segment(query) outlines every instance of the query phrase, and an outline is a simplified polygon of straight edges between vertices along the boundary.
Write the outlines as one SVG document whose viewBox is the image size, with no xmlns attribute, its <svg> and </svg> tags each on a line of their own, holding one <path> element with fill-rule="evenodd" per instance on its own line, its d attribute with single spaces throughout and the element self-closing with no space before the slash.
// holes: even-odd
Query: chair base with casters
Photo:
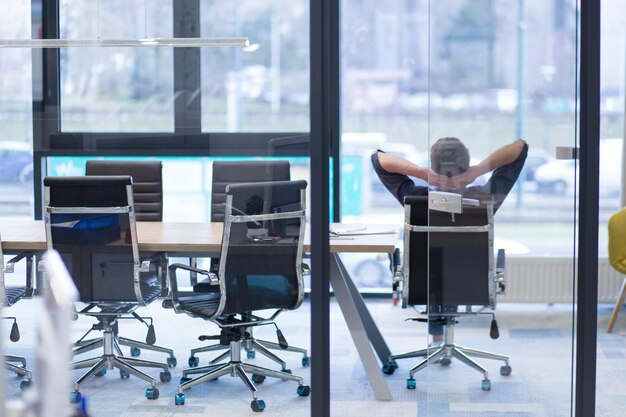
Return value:
<svg viewBox="0 0 626 417">
<path fill-rule="evenodd" d="M 146 391 L 146 398 L 151 399 L 157 399 L 159 395 L 155 379 L 135 367 L 141 367 L 158 368 L 162 369 L 159 377 L 161 382 L 168 382 L 172 379 L 168 364 L 150 361 L 142 360 L 136 358 L 123 356 L 119 344 L 120 344 L 115 330 L 117 317 L 104 315 L 100 315 L 98 318 L 100 322 L 98 326 L 103 333 L 103 338 L 95 340 L 84 346 L 77 349 L 88 348 L 85 350 L 91 350 L 102 345 L 104 355 L 75 362 L 71 365 L 73 369 L 91 368 L 77 380 L 74 385 L 74 391 L 71 395 L 71 401 L 75 403 L 79 403 L 82 397 L 79 391 L 81 384 L 93 376 L 103 376 L 107 370 L 111 370 L 115 368 L 119 369 L 121 378 L 126 379 L 133 375 L 147 382 L 151 385 Z"/>
<path fill-rule="evenodd" d="M 20 389 L 26 389 L 31 383 L 32 377 L 32 373 L 26 369 L 26 359 L 21 356 L 8 355 L 4 355 L 5 369 L 14 372 L 19 376 L 24 378 L 20 384 Z M 16 362 L 22 365 L 16 365 L 10 362 Z"/>
<path fill-rule="evenodd" d="M 184 370 L 175 400 L 175 405 L 184 405 L 185 401 L 184 390 L 203 382 L 213 380 L 228 374 L 233 377 L 239 377 L 252 393 L 253 397 L 251 407 L 253 411 L 258 412 L 265 410 L 265 402 L 257 397 L 257 389 L 255 385 L 264 382 L 266 377 L 271 377 L 298 382 L 297 392 L 298 396 L 309 396 L 311 387 L 304 385 L 303 377 L 292 375 L 290 369 L 279 371 L 247 363 L 241 360 L 241 352 L 244 348 L 243 344 L 251 341 L 246 341 L 246 329 L 224 328 L 220 336 L 221 341 L 228 341 L 228 350 L 219 357 L 229 355 L 229 361 L 224 363 L 213 363 L 207 366 L 189 368 Z M 271 353 L 262 345 L 253 341 L 258 349 L 266 354 Z M 217 336 L 201 336 L 200 339 L 208 338 L 213 339 Z M 194 374 L 202 374 L 193 378 L 188 377 Z M 212 346 L 225 347 L 221 344 Z M 251 378 L 246 374 L 252 374 Z"/>
<path fill-rule="evenodd" d="M 489 379 L 488 372 L 485 368 L 470 357 L 475 357 L 487 359 L 500 360 L 505 363 L 500 369 L 500 375 L 507 376 L 511 374 L 511 369 L 508 356 L 463 347 L 454 343 L 454 326 L 457 322 L 455 317 L 443 317 L 439 319 L 431 319 L 430 323 L 435 322 L 444 326 L 444 340 L 440 345 L 423 349 L 397 354 L 390 355 L 389 361 L 384 364 L 382 369 L 385 374 L 392 374 L 397 367 L 395 360 L 416 357 L 426 357 L 410 370 L 406 385 L 408 389 L 416 389 L 416 383 L 414 376 L 417 372 L 431 364 L 438 362 L 444 366 L 448 366 L 453 358 L 455 358 L 474 369 L 483 374 L 483 379 L 481 384 L 481 388 L 486 391 L 491 389 L 491 383 Z M 421 318 L 412 320 L 427 321 Z"/>
<path fill-rule="evenodd" d="M 14 372 L 18 376 L 23 378 L 20 384 L 20 388 L 23 390 L 30 386 L 32 379 L 32 374 L 26 367 L 26 358 L 22 356 L 8 355 L 4 355 L 5 369 Z M 28 291 L 27 287 L 17 286 L 10 286 L 5 288 L 5 292 L 9 305 L 13 304 L 26 295 Z M 10 340 L 13 342 L 19 341 L 20 336 L 16 318 L 7 316 L 2 318 L 13 320 L 13 324 L 11 330 Z M 19 363 L 17 365 L 13 363 Z"/>
<path fill-rule="evenodd" d="M 281 332 L 277 328 L 277 333 L 280 343 L 264 340 L 259 340 L 253 337 L 253 327 L 248 328 L 240 345 L 240 348 L 246 351 L 246 357 L 249 359 L 254 359 L 257 351 L 261 354 L 280 365 L 283 372 L 287 369 L 286 362 L 268 349 L 273 349 L 302 354 L 302 358 L 301 363 L 303 367 L 307 367 L 311 364 L 307 349 L 288 345 Z M 191 367 L 196 367 L 199 363 L 198 353 L 215 351 L 225 349 L 226 351 L 210 361 L 209 364 L 214 364 L 224 359 L 230 355 L 230 345 L 215 344 L 198 348 L 191 349 L 188 364 Z M 201 340 L 206 340 L 206 337 L 201 337 Z"/>
<path fill-rule="evenodd" d="M 118 331 L 117 320 L 123 319 L 119 316 L 113 326 L 113 331 L 116 342 L 118 346 L 121 345 L 130 347 L 130 356 L 137 357 L 141 355 L 141 349 L 168 354 L 167 363 L 170 367 L 175 367 L 177 364 L 177 360 L 172 349 L 159 346 L 146 342 L 141 342 L 136 340 L 123 337 L 118 335 Z M 100 337 L 86 340 L 82 339 L 93 330 L 102 330 L 102 324 L 100 323 L 93 326 L 83 337 L 73 344 L 72 356 L 74 356 L 99 348 L 103 347 L 104 341 L 104 337 Z M 119 355 L 122 355 L 120 348 L 118 350 Z"/>
</svg>

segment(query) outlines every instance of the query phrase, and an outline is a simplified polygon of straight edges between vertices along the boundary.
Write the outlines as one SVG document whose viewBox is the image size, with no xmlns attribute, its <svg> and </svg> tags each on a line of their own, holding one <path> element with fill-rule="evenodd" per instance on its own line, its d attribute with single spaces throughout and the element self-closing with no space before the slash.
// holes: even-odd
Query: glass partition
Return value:
<svg viewBox="0 0 626 417">
<path fill-rule="evenodd" d="M 478 225 L 464 222 L 463 214 L 424 210 L 423 250 L 404 255 L 403 271 L 405 283 L 423 267 L 424 299 L 419 303 L 393 285 L 386 257 L 368 259 L 369 264 L 380 266 L 381 279 L 374 280 L 367 271 L 354 279 L 365 289 L 373 281 L 380 291 L 392 292 L 389 303 L 405 301 L 413 309 L 388 311 L 386 316 L 427 318 L 429 323 L 405 322 L 386 338 L 394 354 L 425 349 L 410 360 L 406 355 L 382 365 L 391 389 L 410 397 L 419 415 L 472 415 L 476 412 L 566 416 L 572 412 L 574 266 L 577 162 L 555 159 L 556 146 L 577 146 L 577 52 L 578 12 L 576 2 L 521 0 L 517 2 L 478 1 L 392 2 L 383 11 L 372 3 L 344 1 L 342 12 L 342 162 L 364 174 L 342 177 L 351 195 L 342 189 L 342 219 L 356 223 L 384 223 L 402 228 L 406 211 L 401 204 L 405 194 L 424 194 L 437 189 L 483 200 L 495 196 L 493 232 L 483 231 L 478 243 L 461 244 L 468 236 L 448 232 L 445 227 Z M 462 355 L 452 353 L 453 343 L 473 348 L 474 358 L 488 373 L 471 367 Z M 494 283 L 497 249 L 506 251 L 503 285 Z M 478 270 L 484 272 L 478 281 L 482 292 L 469 298 L 473 286 L 466 287 Z M 494 312 L 500 335 L 497 340 L 490 314 L 465 314 L 469 303 L 472 312 Z M 443 353 L 424 368 L 418 364 L 441 347 Z M 458 138 L 463 145 L 441 146 L 440 138 Z M 501 354 L 495 361 L 475 352 L 484 350 Z M 438 280 L 460 279 L 452 289 Z M 480 267 L 472 263 L 492 252 L 495 258 L 485 257 Z M 396 245 L 407 252 L 407 237 Z M 458 150 L 465 152 L 465 161 L 456 159 Z M 464 213 L 477 209 L 460 205 Z M 452 249 L 446 249 L 446 241 L 452 241 Z M 399 172 L 409 177 L 393 177 Z"/>
<path fill-rule="evenodd" d="M 33 154 L 32 145 L 33 141 L 32 118 L 32 74 L 31 51 L 27 49 L 1 49 L 0 54 L 0 70 L 3 75 L 0 85 L 0 123 L 3 134 L 0 140 L 0 217 L 19 218 L 30 218 L 33 214 Z M 22 39 L 31 37 L 30 1 L 17 1 L 3 6 L 3 12 L 0 18 L 0 37 L 11 39 Z"/>
<path fill-rule="evenodd" d="M 624 115 L 626 103 L 624 94 L 626 71 L 626 16 L 618 12 L 622 6 L 619 1 L 605 0 L 602 4 L 601 14 L 600 85 L 600 177 L 599 224 L 598 295 L 597 352 L 596 415 L 601 416 L 619 415 L 624 410 L 623 393 L 616 387 L 624 371 L 624 361 L 619 359 L 621 355 L 621 348 L 626 340 L 626 321 L 623 306 L 626 289 L 623 272 L 615 261 L 619 259 L 623 250 L 620 243 L 623 228 L 620 212 L 625 206 L 623 149 L 625 120 Z"/>
</svg>

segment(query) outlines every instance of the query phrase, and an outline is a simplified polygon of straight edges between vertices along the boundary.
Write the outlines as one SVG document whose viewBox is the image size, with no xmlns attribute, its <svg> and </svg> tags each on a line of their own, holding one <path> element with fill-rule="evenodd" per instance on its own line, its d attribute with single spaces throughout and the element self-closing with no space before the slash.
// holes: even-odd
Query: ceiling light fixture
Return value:
<svg viewBox="0 0 626 417">
<path fill-rule="evenodd" d="M 144 38 L 142 39 L 0 39 L 0 48 L 29 48 L 33 49 L 52 48 L 96 47 L 238 47 L 245 47 L 249 46 L 248 38 Z"/>
</svg>

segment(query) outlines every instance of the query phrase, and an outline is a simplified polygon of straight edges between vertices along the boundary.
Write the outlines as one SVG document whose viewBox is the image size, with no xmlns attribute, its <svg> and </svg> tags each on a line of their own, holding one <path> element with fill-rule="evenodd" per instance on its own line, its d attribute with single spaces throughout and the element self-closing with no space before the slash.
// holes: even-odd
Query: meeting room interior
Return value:
<svg viewBox="0 0 626 417">
<path fill-rule="evenodd" d="M 624 417 L 626 411 L 626 198 L 626 18 L 621 0 L 340 0 L 14 0 L 0 5 L 0 299 L 4 304 L 0 344 L 6 367 L 0 378 L 0 416 L 27 417 L 249 416 L 260 413 L 277 417 L 385 417 L 392 415 L 427 417 Z"/>
</svg>

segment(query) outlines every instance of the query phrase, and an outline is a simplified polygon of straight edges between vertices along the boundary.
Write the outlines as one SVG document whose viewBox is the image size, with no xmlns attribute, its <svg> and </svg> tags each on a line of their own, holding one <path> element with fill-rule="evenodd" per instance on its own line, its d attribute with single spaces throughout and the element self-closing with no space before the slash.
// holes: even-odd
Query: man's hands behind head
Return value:
<svg viewBox="0 0 626 417">
<path fill-rule="evenodd" d="M 428 172 L 428 182 L 430 185 L 438 187 L 441 191 L 449 191 L 463 189 L 473 182 L 480 174 L 480 172 L 476 166 L 470 166 L 465 172 L 451 177 L 437 173 L 430 168 Z"/>
</svg>

